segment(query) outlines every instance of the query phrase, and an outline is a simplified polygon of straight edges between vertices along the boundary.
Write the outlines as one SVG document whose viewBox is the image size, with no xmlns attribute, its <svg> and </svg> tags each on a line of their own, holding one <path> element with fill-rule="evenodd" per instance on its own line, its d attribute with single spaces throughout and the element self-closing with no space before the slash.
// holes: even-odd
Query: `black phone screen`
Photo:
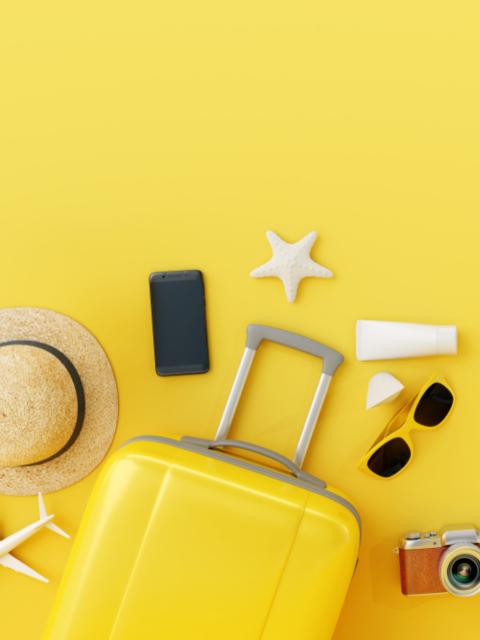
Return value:
<svg viewBox="0 0 480 640">
<path fill-rule="evenodd" d="M 205 310 L 204 286 L 202 273 L 196 270 L 191 271 L 167 272 L 154 273 L 150 277 L 150 286 L 156 373 L 162 376 L 201 373 L 209 371 L 209 364 Z"/>
</svg>

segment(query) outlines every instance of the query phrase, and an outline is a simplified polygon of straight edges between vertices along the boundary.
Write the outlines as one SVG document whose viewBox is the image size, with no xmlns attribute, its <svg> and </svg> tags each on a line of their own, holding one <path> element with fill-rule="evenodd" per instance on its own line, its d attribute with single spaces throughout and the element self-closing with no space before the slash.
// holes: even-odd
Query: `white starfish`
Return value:
<svg viewBox="0 0 480 640">
<path fill-rule="evenodd" d="M 333 276 L 332 272 L 312 260 L 310 256 L 310 252 L 317 238 L 317 232 L 313 231 L 297 242 L 293 244 L 283 241 L 278 235 L 271 231 L 267 231 L 267 237 L 273 251 L 273 256 L 269 262 L 253 270 L 250 274 L 253 278 L 272 277 L 277 277 L 281 279 L 284 285 L 288 302 L 294 302 L 299 283 L 304 277 L 318 277 L 329 278 Z"/>
</svg>

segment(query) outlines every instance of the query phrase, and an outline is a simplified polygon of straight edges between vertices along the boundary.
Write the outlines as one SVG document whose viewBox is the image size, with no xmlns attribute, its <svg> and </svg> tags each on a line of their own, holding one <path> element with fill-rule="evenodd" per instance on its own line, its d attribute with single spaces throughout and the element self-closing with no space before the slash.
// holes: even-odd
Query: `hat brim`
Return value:
<svg viewBox="0 0 480 640">
<path fill-rule="evenodd" d="M 51 461 L 30 466 L 0 467 L 0 494 L 19 496 L 53 492 L 67 487 L 84 478 L 102 462 L 112 443 L 118 419 L 118 391 L 113 371 L 105 352 L 93 335 L 78 322 L 62 314 L 50 310 L 30 307 L 0 309 L 0 343 L 16 340 L 31 340 L 49 344 L 65 354 L 78 371 L 85 392 L 85 417 L 81 431 L 76 441 L 66 452 Z"/>
</svg>

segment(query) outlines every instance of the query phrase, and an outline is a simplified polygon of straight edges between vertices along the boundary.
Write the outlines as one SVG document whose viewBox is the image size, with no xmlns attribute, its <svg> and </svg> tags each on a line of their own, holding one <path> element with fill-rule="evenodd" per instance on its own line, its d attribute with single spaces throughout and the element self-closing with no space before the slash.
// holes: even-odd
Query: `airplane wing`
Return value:
<svg viewBox="0 0 480 640">
<path fill-rule="evenodd" d="M 49 529 L 66 538 L 70 538 L 70 536 L 62 530 L 55 524 L 52 522 L 48 522 L 45 526 Z M 39 505 L 39 513 L 41 519 L 48 517 L 42 496 L 42 495 L 39 491 L 38 495 Z"/>
<path fill-rule="evenodd" d="M 41 581 L 46 582 L 50 582 L 48 580 L 14 557 L 8 553 L 0 557 L 0 565 L 12 569 L 17 572 L 20 572 L 26 575 Z"/>
</svg>

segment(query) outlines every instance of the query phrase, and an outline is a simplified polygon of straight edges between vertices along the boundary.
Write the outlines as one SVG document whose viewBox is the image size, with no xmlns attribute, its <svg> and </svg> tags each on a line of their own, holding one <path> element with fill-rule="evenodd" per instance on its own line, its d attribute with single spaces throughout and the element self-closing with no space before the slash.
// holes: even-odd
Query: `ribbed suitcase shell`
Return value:
<svg viewBox="0 0 480 640">
<path fill-rule="evenodd" d="M 279 640 L 284 639 L 319 640 L 331 637 L 356 564 L 360 539 L 359 515 L 341 493 L 329 487 L 323 489 L 300 482 L 287 473 L 220 452 L 198 450 L 173 436 L 135 440 L 117 451 L 102 470 L 89 503 L 44 636 L 45 640 L 158 640 Z"/>
</svg>

